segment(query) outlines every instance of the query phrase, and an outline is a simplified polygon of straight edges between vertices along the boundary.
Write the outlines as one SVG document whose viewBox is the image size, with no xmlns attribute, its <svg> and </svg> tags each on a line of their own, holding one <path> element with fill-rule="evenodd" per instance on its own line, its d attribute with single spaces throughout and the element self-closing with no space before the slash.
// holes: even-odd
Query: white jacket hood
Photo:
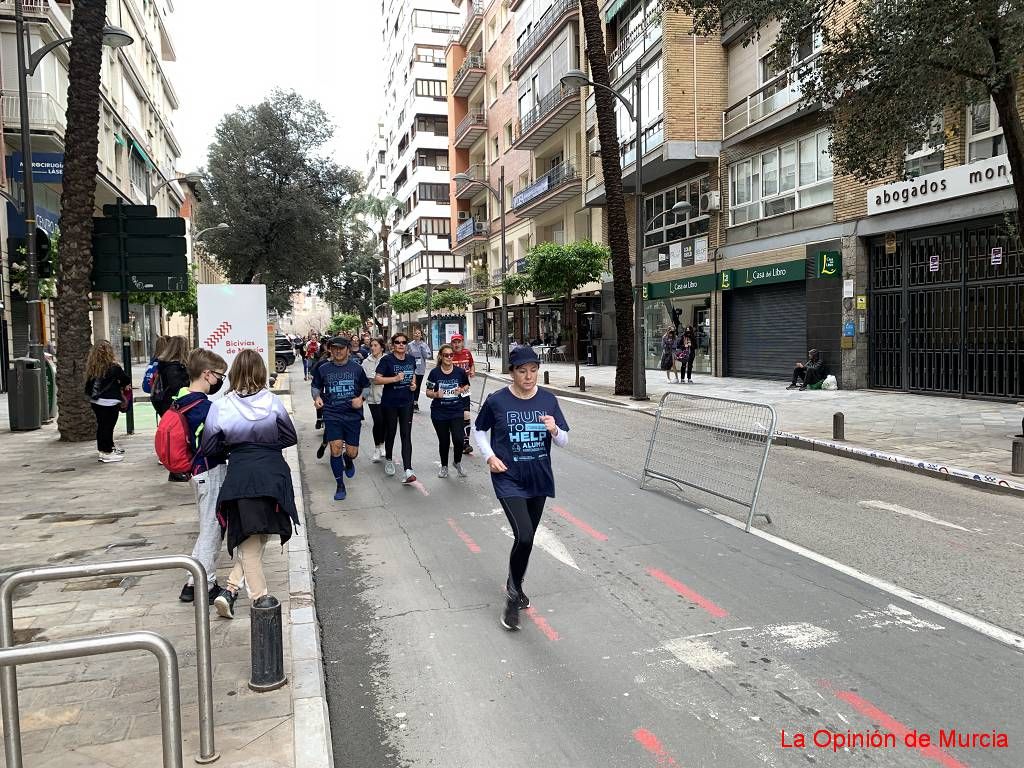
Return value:
<svg viewBox="0 0 1024 768">
<path fill-rule="evenodd" d="M 253 395 L 244 397 L 235 392 L 230 393 L 225 399 L 225 405 L 244 419 L 251 422 L 255 422 L 268 418 L 274 410 L 275 398 L 269 390 L 265 389 Z"/>
</svg>

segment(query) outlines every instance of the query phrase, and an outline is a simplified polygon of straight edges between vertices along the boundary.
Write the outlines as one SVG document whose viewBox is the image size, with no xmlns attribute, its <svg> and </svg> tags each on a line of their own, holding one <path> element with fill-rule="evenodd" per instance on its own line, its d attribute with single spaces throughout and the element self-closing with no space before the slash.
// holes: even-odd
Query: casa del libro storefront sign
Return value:
<svg viewBox="0 0 1024 768">
<path fill-rule="evenodd" d="M 868 215 L 896 212 L 909 208 L 977 193 L 1011 187 L 1013 182 L 1008 159 L 1004 155 L 939 171 L 910 180 L 896 182 L 869 189 L 867 193 L 867 203 Z"/>
</svg>

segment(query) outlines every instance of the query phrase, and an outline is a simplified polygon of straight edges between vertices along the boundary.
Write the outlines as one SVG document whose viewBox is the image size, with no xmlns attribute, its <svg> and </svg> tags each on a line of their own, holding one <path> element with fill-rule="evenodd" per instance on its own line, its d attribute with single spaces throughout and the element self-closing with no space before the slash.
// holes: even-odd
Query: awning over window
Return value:
<svg viewBox="0 0 1024 768">
<path fill-rule="evenodd" d="M 609 22 L 630 0 L 613 0 L 609 6 L 605 13 L 605 21 Z"/>
<path fill-rule="evenodd" d="M 155 164 L 154 164 L 140 144 L 133 139 L 132 141 L 132 145 L 134 149 L 142 158 L 146 163 L 149 168 L 155 168 Z"/>
</svg>

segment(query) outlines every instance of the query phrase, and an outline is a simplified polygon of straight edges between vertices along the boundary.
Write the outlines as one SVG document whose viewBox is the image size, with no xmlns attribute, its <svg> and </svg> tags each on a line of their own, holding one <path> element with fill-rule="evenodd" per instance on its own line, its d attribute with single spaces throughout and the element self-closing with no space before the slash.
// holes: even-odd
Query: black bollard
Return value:
<svg viewBox="0 0 1024 768">
<path fill-rule="evenodd" d="M 1011 474 L 1018 476 L 1024 476 L 1024 439 L 1016 438 L 1012 443 L 1011 466 Z"/>
<path fill-rule="evenodd" d="M 545 385 L 549 385 L 550 381 L 549 380 L 549 371 L 545 370 L 543 380 L 544 378 L 544 383 Z"/>
<path fill-rule="evenodd" d="M 581 392 L 585 392 L 586 390 L 586 382 L 585 377 L 581 376 L 579 378 L 579 388 Z"/>
<path fill-rule="evenodd" d="M 843 412 L 836 412 L 833 417 L 833 439 L 843 441 L 845 440 L 845 417 Z"/>
<path fill-rule="evenodd" d="M 255 600 L 250 609 L 251 649 L 251 677 L 248 684 L 250 689 L 259 692 L 265 692 L 275 690 L 283 686 L 287 681 L 284 670 L 282 624 L 281 617 L 281 604 L 274 596 L 267 595 Z"/>
</svg>

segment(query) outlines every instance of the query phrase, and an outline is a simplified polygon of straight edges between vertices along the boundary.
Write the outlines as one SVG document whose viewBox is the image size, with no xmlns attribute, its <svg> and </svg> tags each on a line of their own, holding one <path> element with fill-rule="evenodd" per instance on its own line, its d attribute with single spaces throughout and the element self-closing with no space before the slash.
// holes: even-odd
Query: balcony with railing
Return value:
<svg viewBox="0 0 1024 768">
<path fill-rule="evenodd" d="M 467 98 L 486 75 L 484 54 L 480 53 L 470 53 L 454 76 L 452 95 L 461 98 Z"/>
<path fill-rule="evenodd" d="M 46 17 L 52 22 L 59 32 L 61 37 L 67 37 L 71 35 L 70 20 L 64 10 L 53 0 L 23 0 L 23 12 L 27 18 L 36 17 Z M 14 0 L 0 0 L 0 14 L 9 14 L 14 15 Z"/>
<path fill-rule="evenodd" d="M 535 215 L 546 212 L 567 201 L 581 195 L 582 182 L 577 163 L 573 158 L 559 164 L 514 195 L 512 203 L 513 210 L 519 215 Z"/>
<path fill-rule="evenodd" d="M 799 103 L 803 97 L 803 83 L 809 71 L 814 71 L 818 65 L 817 53 L 806 60 L 780 74 L 737 103 L 731 106 L 723 112 L 723 139 L 727 139 L 792 105 Z"/>
<path fill-rule="evenodd" d="M 466 20 L 460 32 L 458 40 L 460 45 L 467 46 L 472 37 L 482 24 L 484 16 L 484 4 L 483 0 L 468 0 L 467 5 L 467 15 Z"/>
<path fill-rule="evenodd" d="M 578 18 L 579 8 L 579 0 L 556 0 L 544 15 L 534 26 L 530 33 L 522 42 L 513 56 L 511 68 L 514 79 L 543 49 L 544 45 L 550 41 L 565 24 L 574 19 Z"/>
<path fill-rule="evenodd" d="M 28 92 L 29 126 L 32 131 L 55 133 L 62 141 L 66 131 L 65 110 L 53 95 L 45 92 Z M 4 125 L 11 126 L 16 126 L 20 124 L 21 114 L 18 90 L 2 90 L 2 112 Z"/>
<path fill-rule="evenodd" d="M 485 164 L 481 163 L 472 164 L 464 173 L 470 178 L 465 180 L 456 178 L 455 199 L 470 199 L 481 193 L 485 188 L 477 182 L 481 181 L 486 183 L 488 181 L 487 168 Z"/>
<path fill-rule="evenodd" d="M 570 87 L 560 84 L 541 99 L 539 103 L 524 116 L 518 125 L 513 147 L 517 149 L 534 150 L 569 122 L 578 116 L 581 108 L 579 91 L 578 87 Z"/>
<path fill-rule="evenodd" d="M 475 243 L 486 242 L 489 235 L 489 224 L 485 221 L 474 217 L 466 220 L 459 225 L 456 232 L 455 242 L 452 250 L 455 252 L 471 244 Z"/>
<path fill-rule="evenodd" d="M 454 138 L 454 146 L 458 148 L 467 148 L 473 145 L 479 138 L 487 133 L 487 127 L 486 112 L 480 108 L 469 112 L 457 126 Z"/>
<path fill-rule="evenodd" d="M 640 26 L 630 32 L 620 40 L 615 48 L 609 55 L 608 63 L 610 80 L 613 82 L 632 72 L 638 60 L 645 54 L 659 45 L 662 38 L 662 16 L 660 12 L 654 12 L 649 15 Z"/>
</svg>

